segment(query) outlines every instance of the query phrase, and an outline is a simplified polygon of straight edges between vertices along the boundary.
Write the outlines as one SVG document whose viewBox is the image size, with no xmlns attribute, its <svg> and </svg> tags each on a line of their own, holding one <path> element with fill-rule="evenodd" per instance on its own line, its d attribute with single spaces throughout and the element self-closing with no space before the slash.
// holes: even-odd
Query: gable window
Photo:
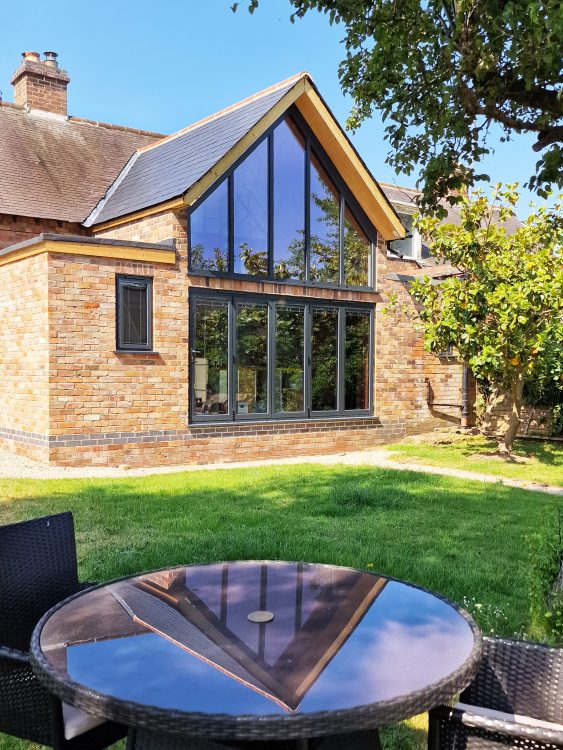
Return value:
<svg viewBox="0 0 563 750">
<path fill-rule="evenodd" d="M 191 341 L 195 343 L 191 353 L 191 418 L 196 421 L 282 419 L 294 417 L 364 415 L 371 414 L 372 352 L 372 310 L 367 306 L 276 298 L 266 300 L 241 294 L 224 295 L 193 291 L 191 302 Z"/>
<path fill-rule="evenodd" d="M 411 258 L 415 258 L 420 257 L 421 251 L 421 239 L 417 229 L 413 226 L 414 215 L 405 213 L 397 213 L 406 230 L 406 235 L 404 239 L 391 241 L 390 246 L 394 252 L 404 257 Z"/>
<path fill-rule="evenodd" d="M 292 116 L 286 116 L 254 146 L 220 183 L 197 204 L 190 214 L 190 273 L 218 273 L 266 279 L 299 282 L 315 285 L 374 288 L 374 245 L 376 234 L 343 181 L 305 125 Z"/>
<path fill-rule="evenodd" d="M 125 276 L 116 276 L 116 303 L 117 319 L 116 323 L 117 345 L 117 350 L 152 350 L 152 279 L 147 277 Z"/>
</svg>

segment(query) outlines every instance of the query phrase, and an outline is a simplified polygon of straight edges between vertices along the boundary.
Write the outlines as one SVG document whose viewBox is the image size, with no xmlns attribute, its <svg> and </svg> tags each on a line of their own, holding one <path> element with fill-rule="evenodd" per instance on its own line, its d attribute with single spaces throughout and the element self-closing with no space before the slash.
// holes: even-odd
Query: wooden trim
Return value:
<svg viewBox="0 0 563 750">
<path fill-rule="evenodd" d="M 98 224 L 94 223 L 91 228 L 95 232 L 99 232 L 119 226 L 153 215 L 163 212 L 167 210 L 172 210 L 184 207 L 184 199 L 180 196 L 162 203 L 157 204 L 153 206 Z"/>
<path fill-rule="evenodd" d="M 210 186 L 224 174 L 287 110 L 295 102 L 301 97 L 310 85 L 306 79 L 302 78 L 263 116 L 261 120 L 246 133 L 244 137 L 233 146 L 215 165 L 212 169 L 208 172 L 184 194 L 184 204 L 189 206 L 196 202 Z"/>
<path fill-rule="evenodd" d="M 176 264 L 176 252 L 172 249 L 168 250 L 146 249 L 116 245 L 100 245 L 93 243 L 82 243 L 46 240 L 35 245 L 23 248 L 0 257 L 0 266 L 1 266 L 44 253 L 59 253 L 67 255 L 80 255 L 94 257 L 119 259 L 150 263 L 165 264 Z"/>
<path fill-rule="evenodd" d="M 405 233 L 403 226 L 383 193 L 345 136 L 329 111 L 311 84 L 307 81 L 304 95 L 296 100 L 295 104 L 323 147 L 327 154 L 372 223 L 385 240 L 402 239 Z"/>
</svg>

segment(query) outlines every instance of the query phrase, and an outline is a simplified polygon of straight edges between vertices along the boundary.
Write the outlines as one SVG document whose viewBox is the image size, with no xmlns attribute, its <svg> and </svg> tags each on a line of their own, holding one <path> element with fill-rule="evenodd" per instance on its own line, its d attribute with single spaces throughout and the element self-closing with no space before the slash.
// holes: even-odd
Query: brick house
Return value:
<svg viewBox="0 0 563 750">
<path fill-rule="evenodd" d="M 59 68 L 55 53 L 26 53 L 12 80 L 15 102 L 0 105 L 0 315 L 0 446 L 40 460 L 63 465 L 111 464 L 148 465 L 209 462 L 366 448 L 445 423 L 460 423 L 462 367 L 451 358 L 424 354 L 421 336 L 401 313 L 382 313 L 390 291 L 412 305 L 404 280 L 419 272 L 441 273 L 411 241 L 393 205 L 392 185 L 383 189 L 373 178 L 307 74 L 300 74 L 169 136 L 67 116 L 68 74 Z"/>
</svg>

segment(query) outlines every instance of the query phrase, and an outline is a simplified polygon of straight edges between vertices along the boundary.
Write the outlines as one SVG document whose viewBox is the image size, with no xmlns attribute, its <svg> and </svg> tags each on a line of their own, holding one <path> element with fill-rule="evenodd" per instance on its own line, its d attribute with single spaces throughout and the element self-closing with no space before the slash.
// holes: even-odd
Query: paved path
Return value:
<svg viewBox="0 0 563 750">
<path fill-rule="evenodd" d="M 118 478 L 214 469 L 238 468 L 296 464 L 361 465 L 406 471 L 413 471 L 498 484 L 556 495 L 563 496 L 563 488 L 519 480 L 504 478 L 489 474 L 473 472 L 444 467 L 436 467 L 415 463 L 392 461 L 390 452 L 382 448 L 368 451 L 360 451 L 327 455 L 216 464 L 173 466 L 133 469 L 100 467 L 72 468 L 51 466 L 0 450 L 0 479 L 5 478 L 40 479 L 83 478 Z"/>
</svg>

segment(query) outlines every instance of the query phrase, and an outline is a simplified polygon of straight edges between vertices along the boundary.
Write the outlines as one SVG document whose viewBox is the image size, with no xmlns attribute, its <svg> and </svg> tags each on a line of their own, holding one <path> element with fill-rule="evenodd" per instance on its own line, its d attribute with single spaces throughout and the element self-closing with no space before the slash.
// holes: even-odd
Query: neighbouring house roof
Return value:
<svg viewBox="0 0 563 750">
<path fill-rule="evenodd" d="M 150 144 L 163 136 L 158 134 L 37 111 L 29 111 L 16 105 L 3 103 L 0 107 L 0 213 L 81 223 L 111 185 L 131 156 L 139 148 Z"/>
<path fill-rule="evenodd" d="M 415 210 L 416 204 L 416 199 L 421 195 L 421 191 L 384 182 L 379 182 L 380 186 L 387 197 L 400 214 L 402 209 L 409 210 Z M 452 205 L 446 201 L 440 201 L 441 205 L 447 210 L 447 216 L 442 222 L 458 225 L 461 223 L 460 212 L 460 206 L 456 204 Z M 508 234 L 514 233 L 522 224 L 515 214 L 503 223 Z"/>
</svg>

